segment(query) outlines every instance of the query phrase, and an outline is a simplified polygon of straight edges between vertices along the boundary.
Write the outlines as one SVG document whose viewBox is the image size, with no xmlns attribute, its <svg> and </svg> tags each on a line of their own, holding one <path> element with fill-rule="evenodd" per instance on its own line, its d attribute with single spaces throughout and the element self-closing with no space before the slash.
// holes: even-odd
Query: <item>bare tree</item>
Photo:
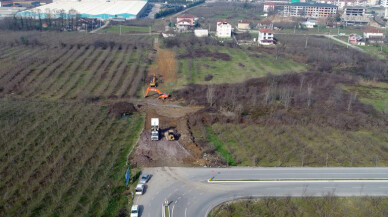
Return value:
<svg viewBox="0 0 388 217">
<path fill-rule="evenodd" d="M 312 93 L 313 89 L 311 84 L 308 84 L 307 93 L 307 105 L 309 109 L 311 107 L 311 103 L 312 99 L 311 101 Z"/>
<path fill-rule="evenodd" d="M 349 98 L 347 109 L 348 112 L 352 111 L 351 110 L 352 103 L 355 101 L 357 97 L 357 93 L 353 93 L 355 94 L 351 94 Z"/>
<path fill-rule="evenodd" d="M 213 84 L 209 84 L 211 85 L 208 85 L 207 92 L 207 100 L 211 108 L 213 106 L 214 100 L 214 93 L 215 89 Z"/>
</svg>

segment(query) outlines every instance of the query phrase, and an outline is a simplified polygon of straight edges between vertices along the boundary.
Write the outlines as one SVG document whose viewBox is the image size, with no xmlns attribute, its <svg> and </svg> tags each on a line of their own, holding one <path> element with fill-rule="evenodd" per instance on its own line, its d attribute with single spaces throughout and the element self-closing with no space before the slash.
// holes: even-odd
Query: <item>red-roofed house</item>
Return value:
<svg viewBox="0 0 388 217">
<path fill-rule="evenodd" d="M 176 26 L 178 30 L 183 31 L 190 29 L 195 26 L 195 17 L 193 15 L 187 14 L 182 14 L 177 17 L 177 21 Z"/>
<path fill-rule="evenodd" d="M 264 28 L 260 28 L 262 29 L 259 29 L 258 40 L 259 45 L 274 45 L 273 30 Z"/>
<path fill-rule="evenodd" d="M 384 33 L 377 29 L 368 29 L 364 31 L 363 35 L 365 39 L 376 38 L 384 38 Z"/>
<path fill-rule="evenodd" d="M 377 29 L 372 28 L 374 29 L 368 29 L 364 31 L 363 35 L 366 41 L 367 42 L 371 44 L 379 44 L 384 43 L 385 36 L 384 33 Z"/>
<path fill-rule="evenodd" d="M 217 23 L 217 27 L 216 36 L 222 38 L 229 38 L 231 37 L 232 27 L 230 23 L 229 23 L 225 20 L 219 20 Z"/>
</svg>

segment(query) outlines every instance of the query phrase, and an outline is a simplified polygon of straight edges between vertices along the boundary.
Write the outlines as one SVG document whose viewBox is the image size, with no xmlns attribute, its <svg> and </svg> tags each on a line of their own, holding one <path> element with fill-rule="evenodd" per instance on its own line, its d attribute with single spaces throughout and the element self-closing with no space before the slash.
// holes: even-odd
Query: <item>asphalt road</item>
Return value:
<svg viewBox="0 0 388 217">
<path fill-rule="evenodd" d="M 337 196 L 388 196 L 388 168 L 164 168 L 145 168 L 143 173 L 149 173 L 153 175 L 147 186 L 145 194 L 135 197 L 135 204 L 141 205 L 141 217 L 156 217 L 161 216 L 161 206 L 164 200 L 170 201 L 171 212 L 173 217 L 205 217 L 213 207 L 223 202 L 235 199 L 254 197 L 278 197 L 291 196 L 295 197 L 304 196 L 321 196 L 332 193 Z M 213 176 L 215 180 L 267 180 L 263 182 L 226 182 L 222 183 L 218 182 L 209 183 L 208 179 Z"/>
</svg>

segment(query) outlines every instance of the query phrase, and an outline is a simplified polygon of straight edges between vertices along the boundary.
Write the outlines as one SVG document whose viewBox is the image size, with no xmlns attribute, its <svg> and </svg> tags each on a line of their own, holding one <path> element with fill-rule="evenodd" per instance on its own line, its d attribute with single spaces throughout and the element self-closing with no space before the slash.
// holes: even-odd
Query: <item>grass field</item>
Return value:
<svg viewBox="0 0 388 217">
<path fill-rule="evenodd" d="M 58 99 L 95 99 L 133 97 L 137 97 L 136 92 L 142 80 L 145 76 L 145 72 L 147 65 L 146 61 L 148 50 L 148 45 L 144 44 L 130 44 L 111 41 L 98 40 L 90 45 L 84 44 L 80 41 L 78 45 L 72 45 L 59 47 L 57 46 L 47 49 L 45 45 L 31 46 L 22 45 L 12 46 L 0 43 L 0 49 L 2 49 L 0 61 L 0 95 L 17 95 L 23 97 Z M 149 39 L 144 38 L 145 41 Z"/>
<path fill-rule="evenodd" d="M 349 28 L 345 28 L 341 29 L 340 27 L 339 31 L 337 28 L 328 28 L 320 26 L 319 28 L 317 27 L 315 27 L 311 29 L 295 29 L 295 32 L 297 34 L 326 34 L 337 35 L 340 33 L 350 34 L 355 33 L 361 35 L 363 35 L 363 30 L 359 29 Z M 294 31 L 293 27 L 289 29 L 283 29 L 280 31 L 278 32 L 285 33 L 293 33 Z"/>
<path fill-rule="evenodd" d="M 328 195 L 320 198 L 314 197 L 292 198 L 269 198 L 254 200 L 246 200 L 222 204 L 213 209 L 209 215 L 209 217 L 250 217 L 273 216 L 292 217 L 296 216 L 303 217 L 317 216 L 346 217 L 352 217 L 356 216 L 360 217 L 379 216 L 385 216 L 388 211 L 388 198 L 370 197 L 339 198 Z"/>
<path fill-rule="evenodd" d="M 270 74 L 275 75 L 290 72 L 301 72 L 306 70 L 306 65 L 284 58 L 280 57 L 276 60 L 274 55 L 255 52 L 243 49 L 231 48 L 216 46 L 218 47 L 209 47 L 210 52 L 218 52 L 226 54 L 232 57 L 230 61 L 219 59 L 216 60 L 212 57 L 180 58 L 178 56 L 178 80 L 176 84 L 172 84 L 173 89 L 177 89 L 187 84 L 207 84 L 216 83 L 214 84 L 241 82 L 250 78 L 263 77 Z M 179 51 L 181 54 L 188 52 L 189 48 Z M 212 76 L 211 80 L 207 81 L 204 79 L 208 76 Z"/>
<path fill-rule="evenodd" d="M 388 166 L 388 154 L 386 151 L 388 147 L 388 139 L 386 135 L 386 129 L 365 130 L 353 131 L 341 130 L 328 127 L 308 126 L 302 126 L 298 125 L 290 126 L 272 127 L 256 125 L 218 124 L 214 124 L 211 128 L 214 133 L 211 138 L 218 141 L 217 147 L 222 147 L 227 154 L 220 154 L 223 156 L 231 155 L 233 158 L 233 162 L 240 166 Z"/>
<path fill-rule="evenodd" d="M 360 100 L 364 103 L 369 104 L 373 106 L 378 110 L 387 114 L 388 112 L 388 84 L 380 82 L 381 83 L 372 82 L 361 85 L 346 86 L 345 89 L 351 92 L 357 93 L 359 96 Z"/>
<path fill-rule="evenodd" d="M 0 172 L 2 179 L 0 186 L 0 194 L 2 198 L 0 202 L 0 216 L 115 216 L 118 209 L 127 205 L 127 197 L 122 193 L 126 190 L 124 178 L 126 167 L 127 156 L 142 128 L 144 118 L 138 114 L 124 120 L 117 119 L 107 115 L 104 107 L 88 104 L 81 104 L 72 102 L 0 99 L 0 131 L 1 137 L 0 144 L 2 148 L 0 155 Z"/>
<path fill-rule="evenodd" d="M 120 33 L 120 27 L 121 29 L 121 33 L 148 33 L 149 31 L 149 27 L 130 26 L 121 25 L 121 28 L 120 25 L 113 25 L 115 26 L 110 26 L 101 30 L 101 32 L 112 33 Z"/>
</svg>

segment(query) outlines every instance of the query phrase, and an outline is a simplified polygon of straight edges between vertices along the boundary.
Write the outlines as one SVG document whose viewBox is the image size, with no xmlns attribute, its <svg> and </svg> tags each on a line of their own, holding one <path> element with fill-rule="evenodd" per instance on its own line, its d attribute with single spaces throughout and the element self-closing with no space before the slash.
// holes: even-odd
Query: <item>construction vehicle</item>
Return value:
<svg viewBox="0 0 388 217">
<path fill-rule="evenodd" d="M 159 118 L 151 118 L 151 140 L 154 141 L 158 141 L 159 139 Z"/>
<path fill-rule="evenodd" d="M 154 73 L 152 79 L 150 83 L 150 87 L 156 87 L 157 85 L 156 80 L 156 76 Z"/>
<path fill-rule="evenodd" d="M 171 129 L 165 132 L 165 137 L 168 139 L 166 140 L 173 141 L 175 140 L 175 134 L 174 130 Z"/>
<path fill-rule="evenodd" d="M 145 94 L 145 97 L 148 97 L 149 92 L 152 91 L 157 92 L 159 96 L 158 97 L 158 98 L 163 99 L 165 99 L 169 97 L 170 95 L 167 93 L 162 93 L 159 89 L 155 88 L 148 87 Z"/>
</svg>

